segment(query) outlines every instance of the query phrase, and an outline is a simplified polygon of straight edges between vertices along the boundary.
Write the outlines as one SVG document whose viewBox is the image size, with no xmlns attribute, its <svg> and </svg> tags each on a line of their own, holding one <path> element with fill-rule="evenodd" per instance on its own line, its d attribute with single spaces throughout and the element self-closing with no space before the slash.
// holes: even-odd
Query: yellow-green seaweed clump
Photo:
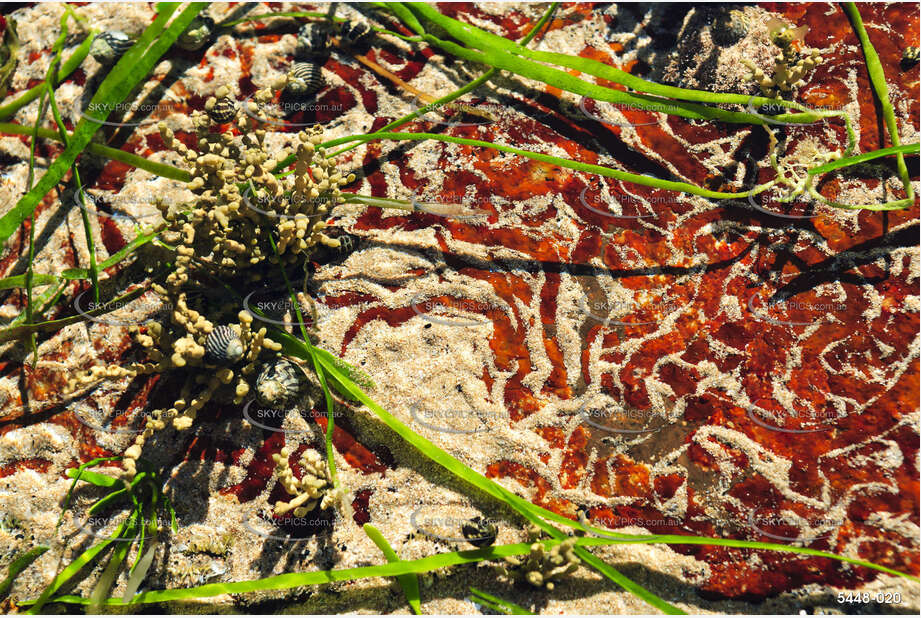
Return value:
<svg viewBox="0 0 921 618">
<path fill-rule="evenodd" d="M 531 545 L 529 554 L 523 557 L 509 556 L 503 558 L 512 568 L 503 567 L 499 568 L 505 576 L 526 581 L 532 586 L 549 590 L 553 590 L 555 586 L 554 582 L 573 572 L 579 568 L 580 560 L 573 550 L 577 539 L 573 537 L 569 538 L 547 551 L 540 541 L 541 533 L 539 528 L 532 525 L 528 530 L 528 534 Z"/>
<path fill-rule="evenodd" d="M 293 511 L 294 517 L 302 517 L 315 508 L 318 503 L 321 509 L 336 504 L 340 498 L 340 492 L 334 488 L 326 465 L 319 453 L 310 449 L 305 450 L 300 459 L 300 463 L 303 473 L 300 479 L 296 478 L 288 462 L 291 452 L 291 448 L 285 445 L 279 453 L 272 456 L 276 465 L 275 472 L 285 491 L 294 498 L 289 501 L 277 501 L 274 510 L 275 516 L 281 516 Z"/>
<path fill-rule="evenodd" d="M 797 51 L 795 42 L 802 41 L 808 27 L 804 26 L 794 28 L 773 17 L 768 23 L 770 40 L 780 50 L 774 59 L 773 73 L 769 76 L 746 58 L 741 61 L 752 71 L 751 77 L 759 86 L 764 96 L 775 99 L 778 95 L 787 95 L 795 88 L 805 84 L 804 78 L 806 74 L 824 61 L 819 50 L 813 49 L 802 49 Z"/>
</svg>

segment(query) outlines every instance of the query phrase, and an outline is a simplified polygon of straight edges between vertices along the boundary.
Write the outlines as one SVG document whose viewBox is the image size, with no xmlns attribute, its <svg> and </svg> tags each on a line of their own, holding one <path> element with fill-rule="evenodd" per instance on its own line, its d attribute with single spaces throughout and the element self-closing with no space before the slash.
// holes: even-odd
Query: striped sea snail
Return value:
<svg viewBox="0 0 921 618">
<path fill-rule="evenodd" d="M 95 38 L 91 44 L 89 53 L 101 64 L 110 64 L 116 61 L 129 49 L 133 46 L 134 40 L 124 33 L 120 31 L 108 31 L 100 34 Z"/>
<path fill-rule="evenodd" d="M 286 88 L 287 92 L 295 96 L 303 97 L 308 96 L 318 91 L 323 87 L 325 83 L 320 65 L 308 62 L 295 62 L 288 74 L 288 82 Z"/>
<path fill-rule="evenodd" d="M 369 26 L 362 22 L 343 22 L 340 28 L 340 40 L 343 45 L 355 47 L 358 46 L 366 40 L 371 33 Z"/>
<path fill-rule="evenodd" d="M 205 105 L 205 109 L 211 120 L 217 123 L 226 123 L 232 120 L 236 114 L 236 106 L 233 100 L 227 95 L 216 100 L 212 106 Z"/>
<path fill-rule="evenodd" d="M 206 339 L 204 347 L 205 347 L 206 359 L 212 363 L 224 365 L 231 364 L 238 362 L 243 358 L 244 352 L 244 347 L 242 341 L 239 336 L 230 326 L 224 325 L 219 325 L 213 329 Z"/>
<path fill-rule="evenodd" d="M 274 408 L 284 408 L 294 403 L 303 392 L 307 384 L 307 377 L 303 370 L 296 364 L 284 358 L 280 358 L 267 366 L 259 375 L 256 382 L 256 396 L 259 403 Z"/>
</svg>

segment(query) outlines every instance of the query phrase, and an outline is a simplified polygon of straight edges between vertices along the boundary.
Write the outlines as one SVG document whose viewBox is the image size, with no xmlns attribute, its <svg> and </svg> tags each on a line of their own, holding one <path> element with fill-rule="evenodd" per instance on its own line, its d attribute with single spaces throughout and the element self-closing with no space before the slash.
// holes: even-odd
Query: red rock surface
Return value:
<svg viewBox="0 0 921 618">
<path fill-rule="evenodd" d="M 599 497 L 629 497 L 621 506 L 591 508 L 589 518 L 612 527 L 637 524 L 655 533 L 691 534 L 773 542 L 808 537 L 808 527 L 793 523 L 793 512 L 805 522 L 836 519 L 833 528 L 805 541 L 807 547 L 851 554 L 917 575 L 919 542 L 880 527 L 878 517 L 903 518 L 918 526 L 917 426 L 911 415 L 918 408 L 918 279 L 909 254 L 891 251 L 918 244 L 918 206 L 890 213 L 864 212 L 847 224 L 826 215 L 791 222 L 756 213 L 740 202 L 723 203 L 701 212 L 667 192 L 607 180 L 474 148 L 442 145 L 443 199 L 466 194 L 485 200 L 498 194 L 510 201 L 489 217 L 533 195 L 556 194 L 579 216 L 577 237 L 536 236 L 528 231 L 559 216 L 554 206 L 523 219 L 519 229 L 474 225 L 420 213 L 388 217 L 368 208 L 355 230 L 420 229 L 437 224 L 440 246 L 450 267 L 489 284 L 503 301 L 531 303 L 533 290 L 516 271 L 487 271 L 452 254 L 448 240 L 514 249 L 545 277 L 539 297 L 543 344 L 555 367 L 538 391 L 524 384 L 532 369 L 527 323 L 516 323 L 503 313 L 488 314 L 495 327 L 490 345 L 497 369 L 511 372 L 503 397 L 513 425 L 538 411 L 547 398 L 570 399 L 592 385 L 588 347 L 601 345 L 603 359 L 618 367 L 617 373 L 600 373 L 601 390 L 636 412 L 652 410 L 650 384 L 669 386 L 665 405 L 684 412 L 670 423 L 635 425 L 653 437 L 618 450 L 604 445 L 605 432 L 585 424 L 568 434 L 556 426 L 540 427 L 545 453 L 561 451 L 563 464 L 554 479 L 513 461 L 495 460 L 483 472 L 495 479 L 512 478 L 533 491 L 534 502 L 573 518 L 581 505 L 556 495 L 555 488 L 586 486 Z M 700 125 L 671 116 L 666 123 L 635 126 L 639 149 L 626 146 L 622 128 L 561 113 L 549 89 L 539 99 L 541 112 L 478 127 L 436 128 L 448 134 L 527 147 L 553 143 L 577 161 L 600 162 L 593 143 L 603 143 L 629 172 L 660 175 L 666 173 L 650 151 L 669 161 L 686 181 L 718 188 L 723 184 L 685 144 L 701 145 L 750 128 L 724 124 Z M 839 45 L 801 91 L 804 103 L 839 107 L 850 100 L 849 75 L 854 74 L 860 96 L 860 151 L 890 146 L 855 35 L 845 15 L 834 4 L 761 4 L 809 28 L 807 46 Z M 813 581 L 850 588 L 875 578 L 875 572 L 820 558 L 702 546 L 675 547 L 708 563 L 712 574 L 702 589 L 704 594 L 757 600 Z M 578 376 L 565 367 L 554 331 L 562 272 L 577 273 L 591 298 L 591 279 L 600 264 L 620 276 L 621 285 L 655 300 L 640 303 L 615 327 L 586 319 Z M 869 3 L 859 7 L 888 79 L 900 123 L 918 126 L 918 71 L 900 69 L 901 49 L 919 37 L 916 5 Z M 41 418 L 72 431 L 82 459 L 113 454 L 96 444 L 93 433 L 57 405 L 42 406 L 62 384 L 62 376 L 49 369 L 29 370 L 11 360 L 1 368 L 6 376 L 20 376 L 34 403 L 30 415 L 21 414 L 21 400 L 3 404 L 0 434 Z M 350 85 L 322 91 L 319 101 L 378 114 L 379 77 L 360 79 L 368 71 L 333 59 L 325 65 Z M 579 196 L 602 186 L 643 196 L 657 204 L 650 218 L 612 218 L 587 210 Z M 378 446 L 356 442 L 352 427 L 337 426 L 333 443 L 349 464 L 367 473 L 385 473 L 394 460 Z M 271 482 L 271 456 L 285 444 L 280 435 L 269 433 L 247 467 L 247 479 L 221 490 L 246 501 Z M 345 296 L 327 300 L 341 305 L 368 302 L 335 352 L 343 353 L 369 321 L 379 319 L 394 326 L 416 317 L 416 311 Z M 469 3 L 440 4 L 441 11 L 463 21 L 489 21 L 510 38 L 522 37 L 531 23 L 512 9 L 500 18 Z M 433 58 L 427 49 L 413 55 L 374 49 L 402 80 L 413 80 Z M 371 146 L 357 164 L 374 196 L 393 196 L 395 190 L 379 167 L 380 146 Z M 801 303 L 834 305 L 832 311 L 762 309 L 779 324 L 755 318 L 744 306 L 754 294 L 756 306 L 783 295 Z M 189 436 L 185 458 L 234 461 L 238 446 Z M 240 62 L 242 96 L 252 93 L 250 41 L 220 52 Z M 598 17 L 589 6 L 565 7 L 551 28 Z M 129 137 L 125 147 L 144 157 L 163 148 L 158 136 Z M 428 183 L 426 169 L 400 168 L 403 187 L 424 192 Z M 726 393 L 702 366 L 738 378 L 744 398 Z M 120 163 L 109 162 L 96 183 L 117 185 L 126 174 Z M 795 418 L 774 395 L 778 382 L 797 397 Z M 106 248 L 115 251 L 125 242 L 100 214 Z M 130 406 L 141 407 L 161 385 L 138 384 Z M 825 126 L 793 130 L 792 144 L 810 135 L 830 142 Z M 212 406 L 199 418 L 206 423 L 237 415 L 237 410 Z M 668 329 L 661 328 L 662 304 L 683 307 Z M 112 360 L 130 352 L 128 337 L 103 349 Z M 42 470 L 43 461 L 22 460 L 0 468 L 0 477 L 22 466 Z M 355 497 L 356 518 L 366 521 L 369 490 Z M 23 251 L 26 230 L 16 236 L 2 265 Z M 741 398 L 779 415 L 772 419 L 748 411 Z M 753 133 L 745 147 L 764 153 L 763 134 Z M 761 167 L 751 183 L 772 179 L 770 167 Z M 840 187 L 831 180 L 821 190 L 834 200 Z M 724 300 L 735 297 L 742 314 L 727 311 Z M 844 141 L 843 126 L 832 122 L 838 145 Z M 917 180 L 918 157 L 911 156 L 907 164 Z M 714 225 L 725 220 L 737 225 L 726 232 Z M 657 465 L 671 453 L 679 453 L 669 466 Z M 647 113 L 633 111 L 630 121 L 642 122 Z M 678 500 L 680 517 L 665 508 Z M 583 56 L 598 57 L 598 49 L 585 48 Z M 759 521 L 784 520 L 752 527 L 752 516 Z M 591 448 L 601 453 L 588 467 Z M 408 131 L 431 130 L 420 122 Z"/>
</svg>

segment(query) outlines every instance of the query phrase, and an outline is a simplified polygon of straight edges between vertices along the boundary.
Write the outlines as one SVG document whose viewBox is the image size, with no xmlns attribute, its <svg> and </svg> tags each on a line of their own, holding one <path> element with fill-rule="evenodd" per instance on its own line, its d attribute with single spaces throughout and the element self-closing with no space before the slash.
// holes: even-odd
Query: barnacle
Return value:
<svg viewBox="0 0 921 618">
<path fill-rule="evenodd" d="M 513 568 L 500 567 L 505 576 L 517 579 L 523 579 L 533 586 L 554 590 L 554 581 L 577 570 L 580 560 L 573 550 L 577 539 L 573 537 L 569 538 L 547 551 L 540 541 L 541 533 L 540 529 L 532 525 L 528 530 L 529 541 L 531 542 L 530 552 L 526 557 L 508 556 L 503 559 Z"/>
<path fill-rule="evenodd" d="M 334 488 L 327 468 L 319 453 L 310 449 L 305 450 L 299 461 L 304 473 L 300 479 L 296 478 L 290 467 L 288 460 L 291 454 L 291 448 L 286 446 L 277 454 L 273 455 L 273 460 L 276 464 L 275 471 L 281 484 L 287 493 L 294 497 L 289 502 L 280 501 L 275 504 L 274 515 L 281 516 L 292 511 L 295 517 L 302 517 L 315 508 L 318 503 L 324 509 L 337 503 L 341 497 L 340 491 Z"/>
</svg>

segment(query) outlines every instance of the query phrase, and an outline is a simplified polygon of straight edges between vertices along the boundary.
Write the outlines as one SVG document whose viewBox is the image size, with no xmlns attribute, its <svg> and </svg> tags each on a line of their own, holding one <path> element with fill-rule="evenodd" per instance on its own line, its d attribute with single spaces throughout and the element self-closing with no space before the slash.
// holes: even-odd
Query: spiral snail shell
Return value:
<svg viewBox="0 0 921 618">
<path fill-rule="evenodd" d="M 295 62 L 288 74 L 289 79 L 286 89 L 291 95 L 303 97 L 308 96 L 318 91 L 323 87 L 325 83 L 320 66 L 316 64 L 308 62 Z"/>
<path fill-rule="evenodd" d="M 133 46 L 134 40 L 124 33 L 119 31 L 110 31 L 102 33 L 95 38 L 91 44 L 89 53 L 101 64 L 110 64 L 116 61 L 129 49 Z"/>
<path fill-rule="evenodd" d="M 206 353 L 206 359 L 214 363 L 221 364 L 232 364 L 241 360 L 244 354 L 244 347 L 240 338 L 232 328 L 226 325 L 221 325 L 214 328 L 207 338 L 204 345 Z"/>
<path fill-rule="evenodd" d="M 365 41 L 371 32 L 369 26 L 362 22 L 357 22 L 353 23 L 345 22 L 341 25 L 340 32 L 340 39 L 343 44 L 347 46 L 356 46 Z"/>
<path fill-rule="evenodd" d="M 282 358 L 267 366 L 259 375 L 256 382 L 256 396 L 259 403 L 275 408 L 283 408 L 295 402 L 299 395 L 303 392 L 307 382 L 306 376 L 301 368 L 290 361 Z"/>
<path fill-rule="evenodd" d="M 233 100 L 226 96 L 219 99 L 209 109 L 206 104 L 206 111 L 213 122 L 220 123 L 225 123 L 230 121 L 236 116 L 236 106 Z"/>
</svg>

